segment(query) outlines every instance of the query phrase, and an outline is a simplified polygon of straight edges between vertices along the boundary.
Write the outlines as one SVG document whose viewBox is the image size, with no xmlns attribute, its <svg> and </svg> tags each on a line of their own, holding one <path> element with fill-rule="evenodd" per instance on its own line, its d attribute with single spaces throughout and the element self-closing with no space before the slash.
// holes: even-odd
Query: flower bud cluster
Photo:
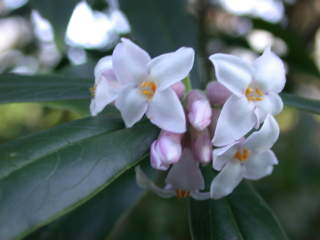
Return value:
<svg viewBox="0 0 320 240">
<path fill-rule="evenodd" d="M 162 171 L 168 171 L 163 188 L 157 186 L 144 174 L 140 167 L 136 168 L 137 183 L 142 187 L 153 191 L 162 197 L 191 197 L 198 200 L 202 200 L 211 198 L 218 199 L 230 194 L 243 179 L 256 180 L 271 174 L 278 161 L 271 148 L 278 138 L 279 134 L 279 127 L 273 116 L 281 112 L 283 104 L 279 94 L 285 86 L 285 72 L 283 62 L 269 48 L 252 63 L 248 63 L 237 57 L 226 54 L 214 54 L 208 59 L 213 63 L 217 80 L 209 83 L 205 91 L 187 89 L 181 81 L 187 77 L 192 68 L 194 59 L 194 51 L 190 48 L 183 47 L 174 52 L 164 54 L 152 59 L 149 54 L 128 39 L 122 39 L 122 42 L 117 45 L 112 55 L 101 59 L 96 66 L 94 94 L 90 107 L 92 115 L 96 115 L 108 104 L 113 103 L 120 112 L 127 127 L 131 127 L 145 115 L 150 121 L 161 129 L 159 137 L 150 145 L 150 161 L 153 168 Z M 211 182 L 209 191 L 205 191 L 205 184 L 201 168 L 210 166 L 219 173 Z"/>
</svg>

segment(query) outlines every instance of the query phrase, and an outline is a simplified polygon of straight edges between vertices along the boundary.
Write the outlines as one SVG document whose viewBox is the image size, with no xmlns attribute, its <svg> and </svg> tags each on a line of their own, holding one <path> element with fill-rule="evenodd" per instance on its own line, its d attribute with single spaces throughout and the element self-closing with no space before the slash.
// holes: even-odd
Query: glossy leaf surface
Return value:
<svg viewBox="0 0 320 240">
<path fill-rule="evenodd" d="M 50 130 L 4 144 L 0 148 L 0 190 L 0 202 L 1 206 L 0 213 L 0 236 L 4 239 L 17 239 L 79 206 L 101 191 L 122 173 L 137 163 L 148 149 L 152 141 L 156 137 L 158 130 L 148 122 L 142 122 L 129 129 L 124 129 L 121 119 L 113 115 L 104 114 L 99 117 L 82 119 Z"/>
</svg>

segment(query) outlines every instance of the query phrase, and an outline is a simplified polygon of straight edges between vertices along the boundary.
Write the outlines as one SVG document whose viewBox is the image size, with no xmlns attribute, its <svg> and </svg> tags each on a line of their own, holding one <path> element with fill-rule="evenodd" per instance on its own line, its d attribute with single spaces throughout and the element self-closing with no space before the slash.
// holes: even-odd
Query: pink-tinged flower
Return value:
<svg viewBox="0 0 320 240">
<path fill-rule="evenodd" d="M 112 65 L 112 60 L 111 56 L 107 56 L 101 59 L 100 59 L 96 66 L 94 71 L 95 79 L 95 84 L 93 88 L 93 97 L 91 101 L 90 108 L 91 115 L 95 116 L 105 108 L 105 106 L 112 102 L 117 98 L 123 87 L 118 81 L 113 70 Z"/>
<path fill-rule="evenodd" d="M 196 160 L 203 164 L 207 164 L 211 161 L 212 157 L 212 149 L 211 138 L 209 133 L 209 129 L 205 129 L 201 131 L 193 131 L 192 134 L 192 149 Z"/>
<path fill-rule="evenodd" d="M 194 57 L 194 49 L 183 47 L 174 52 L 161 55 L 153 59 L 142 49 L 127 39 L 122 39 L 122 42 L 117 45 L 112 56 L 113 69 L 118 80 L 121 84 L 127 85 L 116 100 L 115 105 L 119 109 L 127 127 L 131 127 L 146 114 L 150 121 L 162 129 L 172 132 L 181 133 L 186 132 L 186 122 L 183 108 L 179 99 L 175 93 L 171 88 L 171 86 L 185 78 L 189 73 L 193 65 Z"/>
<path fill-rule="evenodd" d="M 230 145 L 213 150 L 213 168 L 221 172 L 212 180 L 210 191 L 211 198 L 218 199 L 230 194 L 243 178 L 253 180 L 259 179 L 271 174 L 273 170 L 273 165 L 277 165 L 278 161 L 274 153 L 270 149 L 279 137 L 279 128 L 277 123 L 272 115 L 268 115 L 260 130 L 253 133 L 246 139 L 243 139 Z"/>
<path fill-rule="evenodd" d="M 185 86 L 182 82 L 178 82 L 174 84 L 171 87 L 180 99 L 181 98 L 184 96 L 185 90 Z"/>
<path fill-rule="evenodd" d="M 212 105 L 223 105 L 231 95 L 231 92 L 225 87 L 220 83 L 216 81 L 213 81 L 208 84 L 206 89 L 207 95 L 209 100 Z"/>
<path fill-rule="evenodd" d="M 178 162 L 181 156 L 182 150 L 181 142 L 182 134 L 173 133 L 165 131 L 162 131 L 158 139 L 153 142 L 151 146 L 151 164 L 153 168 L 160 170 L 167 170 L 170 165 L 175 163 Z"/>
<path fill-rule="evenodd" d="M 199 130 L 203 130 L 207 127 L 208 127 L 211 121 L 212 114 L 212 110 L 209 102 L 205 94 L 199 90 L 192 90 L 188 95 L 187 99 L 187 103 L 188 117 L 190 123 L 195 129 Z"/>
<path fill-rule="evenodd" d="M 165 180 L 166 184 L 165 188 L 161 188 L 154 184 L 143 172 L 140 167 L 136 167 L 136 177 L 138 185 L 144 189 L 148 189 L 154 192 L 161 197 L 165 198 L 169 198 L 175 196 L 178 198 L 183 198 L 191 196 L 193 198 L 198 200 L 202 200 L 209 199 L 210 195 L 210 192 L 200 192 L 200 190 L 203 190 L 205 186 L 203 177 L 200 169 L 199 168 L 199 163 L 194 160 L 192 153 L 189 149 L 184 149 L 181 159 L 175 164 L 171 167 Z"/>
<path fill-rule="evenodd" d="M 267 48 L 262 55 L 251 64 L 249 64 L 237 57 L 225 54 L 215 54 L 210 57 L 215 67 L 216 76 L 218 81 L 232 92 L 233 95 L 227 100 L 222 109 L 220 117 L 217 124 L 217 128 L 213 140 L 213 144 L 217 146 L 223 146 L 231 143 L 236 140 L 238 140 L 251 130 L 254 127 L 258 127 L 265 119 L 268 114 L 276 115 L 283 110 L 283 103 L 278 93 L 282 91 L 286 82 L 285 73 L 285 69 L 282 60 Z"/>
</svg>

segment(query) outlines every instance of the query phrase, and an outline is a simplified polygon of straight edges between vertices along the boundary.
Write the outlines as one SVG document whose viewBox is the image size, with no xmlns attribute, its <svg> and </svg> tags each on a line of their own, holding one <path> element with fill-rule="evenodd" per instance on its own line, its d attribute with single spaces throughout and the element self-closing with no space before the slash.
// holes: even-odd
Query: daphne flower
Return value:
<svg viewBox="0 0 320 240">
<path fill-rule="evenodd" d="M 112 102 L 117 98 L 123 87 L 118 81 L 113 70 L 112 65 L 112 56 L 107 56 L 101 59 L 100 59 L 96 66 L 94 71 L 95 79 L 95 84 L 93 88 L 93 97 L 91 101 L 90 108 L 91 115 L 95 116 L 105 108 L 105 106 Z"/>
<path fill-rule="evenodd" d="M 171 164 L 178 162 L 180 158 L 182 153 L 182 149 L 181 142 L 182 134 L 173 133 L 165 131 L 161 131 L 159 138 L 152 143 L 151 148 L 151 155 L 150 153 L 151 163 L 152 167 L 159 170 L 167 170 Z"/>
<path fill-rule="evenodd" d="M 274 154 L 270 149 L 277 139 L 279 135 L 279 128 L 275 120 L 272 115 L 268 115 L 260 130 L 252 134 L 245 140 L 240 140 L 237 142 L 221 148 L 215 149 L 213 152 L 213 168 L 221 172 L 214 178 L 211 184 L 210 195 L 211 193 L 211 198 L 218 199 L 227 195 L 230 194 L 243 178 L 254 180 L 264 177 L 272 173 L 273 169 L 273 165 L 277 164 L 278 160 Z"/>
<path fill-rule="evenodd" d="M 199 163 L 194 160 L 192 153 L 189 149 L 184 149 L 181 159 L 177 163 L 173 165 L 168 174 L 165 180 L 166 184 L 165 188 L 161 188 L 155 185 L 143 172 L 140 167 L 136 167 L 136 177 L 138 185 L 143 188 L 148 189 L 154 192 L 161 197 L 165 198 L 169 198 L 175 196 L 178 198 L 183 198 L 191 196 L 193 198 L 199 200 L 204 200 L 209 198 L 209 192 L 199 192 L 205 188 L 203 176 L 199 168 Z"/>
<path fill-rule="evenodd" d="M 222 109 L 220 117 L 217 124 L 217 128 L 213 140 L 213 144 L 217 146 L 223 146 L 231 143 L 236 140 L 238 140 L 251 130 L 254 127 L 258 127 L 265 119 L 269 113 L 275 115 L 282 111 L 283 103 L 278 94 L 283 90 L 285 83 L 285 70 L 284 65 L 280 58 L 273 53 L 268 47 L 262 55 L 251 64 L 247 63 L 241 59 L 235 56 L 224 54 L 213 54 L 210 58 L 215 67 L 216 76 L 218 81 L 231 91 L 233 95 L 227 100 Z"/>
<path fill-rule="evenodd" d="M 186 131 L 186 122 L 183 108 L 176 94 L 170 87 L 183 79 L 188 75 L 192 67 L 194 59 L 194 52 L 192 48 L 183 47 L 174 52 L 161 55 L 153 59 L 142 49 L 127 39 L 122 39 L 122 42 L 117 45 L 112 56 L 114 72 L 119 82 L 128 86 L 121 92 L 114 105 L 119 109 L 127 127 L 131 127 L 146 114 L 150 121 L 162 129 L 172 132 L 181 133 Z"/>
<path fill-rule="evenodd" d="M 108 14 L 110 21 L 113 30 L 120 35 L 122 35 L 130 33 L 131 29 L 129 22 L 127 18 L 124 13 L 120 10 L 118 0 L 107 0 L 109 7 L 109 14 Z"/>
<path fill-rule="evenodd" d="M 188 118 L 190 123 L 195 129 L 199 130 L 203 130 L 210 125 L 212 114 L 212 110 L 209 101 L 204 93 L 198 90 L 192 90 L 188 95 L 187 102 Z"/>
</svg>

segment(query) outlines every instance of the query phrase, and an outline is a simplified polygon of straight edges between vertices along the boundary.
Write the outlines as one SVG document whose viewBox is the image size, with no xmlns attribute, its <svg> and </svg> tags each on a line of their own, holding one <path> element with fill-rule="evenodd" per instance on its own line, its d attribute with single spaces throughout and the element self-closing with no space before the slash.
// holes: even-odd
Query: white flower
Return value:
<svg viewBox="0 0 320 240">
<path fill-rule="evenodd" d="M 277 139 L 279 135 L 279 128 L 276 121 L 272 115 L 268 115 L 260 130 L 253 133 L 247 139 L 243 140 L 243 139 L 230 145 L 213 150 L 213 168 L 221 172 L 214 178 L 211 184 L 210 192 L 211 198 L 218 199 L 227 195 L 230 194 L 243 178 L 254 180 L 264 177 L 272 173 L 273 169 L 273 165 L 277 164 L 278 160 L 274 154 L 270 149 Z"/>
<path fill-rule="evenodd" d="M 283 103 L 278 94 L 283 90 L 285 83 L 285 70 L 284 65 L 280 58 L 273 53 L 268 47 L 262 55 L 251 64 L 247 63 L 241 59 L 235 56 L 224 54 L 215 54 L 209 57 L 214 65 L 216 76 L 218 81 L 231 91 L 233 95 L 227 100 L 223 107 L 217 124 L 217 128 L 213 140 L 213 144 L 217 146 L 223 146 L 231 143 L 236 140 L 238 140 L 251 130 L 254 127 L 258 127 L 265 119 L 268 113 L 275 115 L 282 111 Z"/>
<path fill-rule="evenodd" d="M 200 192 L 200 190 L 203 190 L 205 186 L 203 177 L 200 169 L 199 168 L 199 163 L 194 160 L 192 152 L 188 149 L 184 149 L 180 160 L 175 164 L 171 167 L 165 180 L 166 184 L 165 188 L 161 188 L 155 185 L 143 172 L 140 167 L 136 167 L 136 177 L 138 185 L 144 189 L 148 189 L 154 192 L 161 197 L 165 198 L 169 198 L 175 196 L 178 198 L 183 198 L 191 196 L 193 198 L 198 200 L 202 200 L 209 199 L 209 192 Z"/>
<path fill-rule="evenodd" d="M 117 98 L 123 87 L 118 81 L 112 67 L 112 56 L 107 56 L 101 59 L 100 59 L 96 66 L 94 71 L 95 79 L 95 84 L 93 90 L 93 97 L 91 101 L 90 108 L 91 115 L 95 116 L 104 109 L 105 106 L 112 102 Z"/>
<path fill-rule="evenodd" d="M 186 128 L 186 122 L 183 108 L 177 96 L 170 86 L 184 79 L 189 73 L 192 67 L 194 59 L 194 52 L 192 48 L 187 48 L 183 47 L 174 52 L 161 55 L 153 59 L 142 49 L 127 39 L 122 39 L 122 42 L 117 45 L 112 56 L 113 68 L 118 81 L 126 86 L 117 99 L 115 105 L 119 109 L 127 127 L 131 127 L 142 118 L 145 113 L 152 123 L 163 129 L 171 132 L 180 133 L 185 132 Z"/>
</svg>

